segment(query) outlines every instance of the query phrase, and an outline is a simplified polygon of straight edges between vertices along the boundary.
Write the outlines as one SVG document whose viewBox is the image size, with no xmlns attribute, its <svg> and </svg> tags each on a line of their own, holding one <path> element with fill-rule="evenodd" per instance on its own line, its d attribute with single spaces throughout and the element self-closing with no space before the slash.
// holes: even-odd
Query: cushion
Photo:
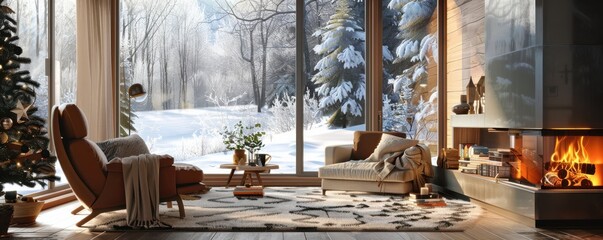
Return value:
<svg viewBox="0 0 603 240">
<path fill-rule="evenodd" d="M 198 183 L 202 181 L 203 179 L 203 171 L 199 168 L 195 166 L 190 164 L 178 163 L 174 163 L 173 166 L 175 167 L 176 173 L 176 183 L 180 188 L 180 185 L 184 185 L 194 183 Z"/>
<path fill-rule="evenodd" d="M 403 138 L 407 137 L 405 133 L 397 132 L 392 132 L 370 131 L 354 131 L 354 137 L 352 153 L 351 158 L 353 160 L 363 160 L 369 157 L 374 151 L 380 141 L 382 134 L 385 133 Z"/>
<path fill-rule="evenodd" d="M 321 178 L 330 179 L 350 180 L 367 181 L 375 181 L 376 185 L 378 180 L 377 173 L 373 170 L 377 162 L 349 161 L 348 162 L 333 164 L 319 168 L 318 176 Z M 409 182 L 414 180 L 414 173 L 410 170 L 400 170 L 391 172 L 383 181 L 386 182 Z"/>
<path fill-rule="evenodd" d="M 393 154 L 397 152 L 401 152 L 409 148 L 418 144 L 419 140 L 414 140 L 402 138 L 393 135 L 387 134 L 383 134 L 377 146 L 374 151 L 366 160 L 367 161 L 376 162 L 384 159 Z"/>
<path fill-rule="evenodd" d="M 105 155 L 107 159 L 122 158 L 144 154 L 149 154 L 149 150 L 146 144 L 142 138 L 138 134 L 134 134 L 129 136 L 111 139 L 96 143 Z"/>
<path fill-rule="evenodd" d="M 88 127 L 87 124 L 87 120 L 85 116 L 79 108 L 74 104 L 64 104 L 59 107 L 61 113 L 60 116 L 60 124 L 61 136 L 65 139 L 79 139 L 87 137 L 87 131 Z"/>
</svg>

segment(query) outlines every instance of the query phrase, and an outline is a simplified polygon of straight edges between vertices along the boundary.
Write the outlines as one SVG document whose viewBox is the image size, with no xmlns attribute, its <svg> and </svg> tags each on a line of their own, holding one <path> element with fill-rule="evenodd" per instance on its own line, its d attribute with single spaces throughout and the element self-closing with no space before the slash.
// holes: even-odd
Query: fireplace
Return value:
<svg viewBox="0 0 603 240">
<path fill-rule="evenodd" d="M 511 134 L 510 144 L 505 141 L 491 146 L 504 149 L 509 147 L 516 157 L 512 160 L 508 180 L 498 178 L 492 183 L 455 174 L 462 179 L 455 187 L 460 192 L 535 220 L 536 226 L 572 226 L 592 225 L 603 226 L 603 128 L 603 112 L 599 104 L 603 101 L 603 64 L 603 18 L 599 11 L 603 8 L 603 0 L 557 0 L 553 1 L 531 0 L 485 0 L 485 9 L 485 98 L 486 106 L 483 116 L 461 124 L 456 127 L 473 127 Z M 480 138 L 480 142 L 491 142 L 499 138 Z"/>
<path fill-rule="evenodd" d="M 543 189 L 582 189 L 603 188 L 603 136 L 589 136 L 561 135 L 557 132 L 552 135 L 544 135 L 539 133 L 527 132 L 529 133 L 514 136 L 515 140 L 514 153 L 518 155 L 515 162 L 510 162 L 511 168 L 510 180 L 514 182 Z M 567 134 L 566 130 L 563 134 Z"/>
</svg>

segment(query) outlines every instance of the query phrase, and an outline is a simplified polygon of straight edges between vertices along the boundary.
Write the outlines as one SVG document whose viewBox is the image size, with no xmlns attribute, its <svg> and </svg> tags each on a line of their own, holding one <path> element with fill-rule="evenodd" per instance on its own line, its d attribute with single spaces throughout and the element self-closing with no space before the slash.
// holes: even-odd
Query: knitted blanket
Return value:
<svg viewBox="0 0 603 240">
<path fill-rule="evenodd" d="M 397 169 L 402 170 L 412 170 L 414 174 L 413 191 L 419 191 L 419 188 L 425 184 L 425 180 L 424 176 L 433 177 L 433 171 L 431 167 L 431 155 L 429 149 L 423 144 L 419 144 L 417 140 L 412 140 L 401 138 L 391 135 L 383 134 L 380 142 L 373 153 L 364 161 L 371 162 L 379 162 L 375 165 L 374 170 L 377 174 L 379 185 L 391 173 Z"/>
<path fill-rule="evenodd" d="M 127 222 L 129 227 L 139 227 L 148 228 L 162 225 L 159 221 L 159 203 L 160 199 L 159 192 L 159 171 L 160 169 L 159 160 L 162 156 L 150 154 L 141 154 L 136 156 L 126 157 L 121 159 L 123 170 L 127 215 Z"/>
</svg>

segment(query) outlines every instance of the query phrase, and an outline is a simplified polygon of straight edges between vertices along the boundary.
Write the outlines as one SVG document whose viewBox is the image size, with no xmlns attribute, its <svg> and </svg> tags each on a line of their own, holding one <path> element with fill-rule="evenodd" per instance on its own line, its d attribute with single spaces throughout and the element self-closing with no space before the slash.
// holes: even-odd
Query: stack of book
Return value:
<svg viewBox="0 0 603 240">
<path fill-rule="evenodd" d="M 488 148 L 483 146 L 473 145 L 468 150 L 466 155 L 465 155 L 463 160 L 459 160 L 459 170 L 464 173 L 474 174 L 478 174 L 478 169 L 480 168 L 481 160 L 488 160 Z"/>
<path fill-rule="evenodd" d="M 409 196 L 410 201 L 411 201 L 415 203 L 419 206 L 427 206 L 431 207 L 438 206 L 446 206 L 446 204 L 443 198 L 437 193 L 433 193 L 421 195 L 418 193 L 410 193 Z"/>
<path fill-rule="evenodd" d="M 234 196 L 244 197 L 245 196 L 262 196 L 264 195 L 264 191 L 263 186 L 248 186 L 250 187 L 244 186 L 237 186 L 233 191 Z"/>
<path fill-rule="evenodd" d="M 497 149 L 489 152 L 489 161 L 481 165 L 481 168 L 479 174 L 483 176 L 493 177 L 506 178 L 510 177 L 511 167 L 510 162 L 514 161 L 514 156 L 509 149 Z"/>
<path fill-rule="evenodd" d="M 459 160 L 459 170 L 463 173 L 473 174 L 477 174 L 477 169 L 478 169 L 480 164 L 478 162 L 469 160 Z"/>
<path fill-rule="evenodd" d="M 470 160 L 459 160 L 460 165 L 459 169 L 465 173 L 475 174 L 483 176 L 505 178 L 510 176 L 511 167 L 509 162 L 513 161 L 513 156 L 508 150 L 502 149 L 498 149 L 490 152 L 487 156 L 479 155 L 475 155 L 470 158 Z"/>
</svg>

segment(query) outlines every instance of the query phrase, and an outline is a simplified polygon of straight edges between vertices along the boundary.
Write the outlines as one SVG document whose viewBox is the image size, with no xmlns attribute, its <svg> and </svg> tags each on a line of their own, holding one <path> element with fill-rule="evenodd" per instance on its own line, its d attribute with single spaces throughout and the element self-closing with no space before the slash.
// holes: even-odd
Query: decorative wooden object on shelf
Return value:
<svg viewBox="0 0 603 240">
<path fill-rule="evenodd" d="M 469 112 L 470 108 L 469 104 L 467 102 L 467 95 L 461 95 L 460 98 L 460 104 L 453 106 L 453 112 L 458 115 L 465 114 L 466 114 Z"/>
<path fill-rule="evenodd" d="M 477 100 L 478 102 L 477 112 L 478 114 L 482 114 L 484 111 L 484 102 L 485 96 L 484 98 L 485 90 L 485 76 L 481 76 L 479 80 L 476 85 Z"/>
<path fill-rule="evenodd" d="M 469 106 L 469 114 L 475 114 L 474 101 L 475 103 L 476 97 L 476 87 L 470 76 L 470 78 L 469 82 L 466 88 L 467 99 Z"/>
</svg>

